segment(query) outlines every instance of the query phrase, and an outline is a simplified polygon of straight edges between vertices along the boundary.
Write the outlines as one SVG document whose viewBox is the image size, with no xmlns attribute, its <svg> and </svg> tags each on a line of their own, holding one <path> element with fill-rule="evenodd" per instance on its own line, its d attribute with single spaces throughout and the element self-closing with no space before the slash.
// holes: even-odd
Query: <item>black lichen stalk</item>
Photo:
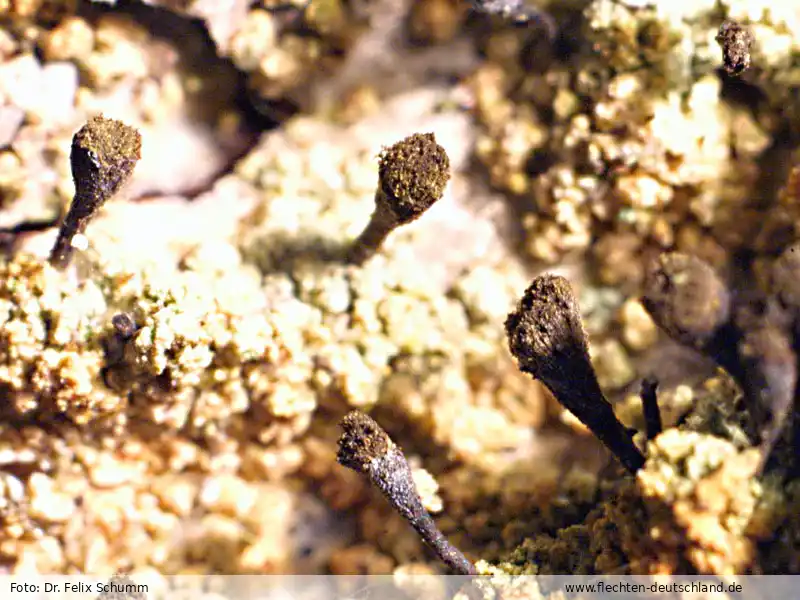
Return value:
<svg viewBox="0 0 800 600">
<path fill-rule="evenodd" d="M 88 224 L 103 204 L 117 193 L 130 178 L 141 155 L 141 137 L 138 131 L 120 121 L 108 119 L 100 115 L 89 120 L 73 137 L 70 158 L 75 193 L 69 210 L 62 224 L 49 258 L 51 265 L 62 269 L 69 265 L 74 249 L 73 242 L 75 236 L 84 232 Z"/>
<path fill-rule="evenodd" d="M 660 409 L 658 403 L 658 394 L 657 396 L 658 381 L 652 377 L 648 377 L 642 380 L 641 385 L 640 397 L 642 402 L 646 431 L 647 440 L 654 440 L 663 430 L 663 426 Z"/>
<path fill-rule="evenodd" d="M 27 233 L 45 231 L 55 226 L 62 219 L 60 214 L 52 218 L 40 220 L 26 221 L 10 227 L 0 228 L 0 253 L 8 255 L 12 255 L 15 251 L 16 245 L 21 236 Z"/>
<path fill-rule="evenodd" d="M 558 401 L 592 431 L 629 471 L 634 473 L 643 466 L 645 459 L 634 443 L 629 432 L 615 416 L 612 406 L 603 395 L 588 353 L 588 341 L 570 284 L 564 277 L 546 274 L 535 278 L 524 294 L 515 311 L 508 316 L 505 325 L 510 351 L 516 357 L 520 369 L 546 385 Z"/>
<path fill-rule="evenodd" d="M 394 444 L 388 435 L 372 418 L 358 411 L 352 411 L 341 420 L 343 434 L 339 441 L 338 462 L 342 465 L 367 476 L 371 482 L 385 497 L 396 511 L 411 524 L 423 540 L 449 568 L 459 575 L 476 575 L 476 568 L 460 551 L 449 543 L 425 508 L 414 483 L 411 470 L 400 448 Z"/>
<path fill-rule="evenodd" d="M 436 202 L 442 197 L 450 176 L 449 158 L 443 148 L 437 144 L 433 133 L 411 135 L 383 151 L 379 158 L 379 182 L 375 194 L 375 209 L 367 226 L 354 242 L 347 255 L 347 263 L 362 265 L 377 252 L 391 232 L 398 227 L 415 221 Z"/>
</svg>

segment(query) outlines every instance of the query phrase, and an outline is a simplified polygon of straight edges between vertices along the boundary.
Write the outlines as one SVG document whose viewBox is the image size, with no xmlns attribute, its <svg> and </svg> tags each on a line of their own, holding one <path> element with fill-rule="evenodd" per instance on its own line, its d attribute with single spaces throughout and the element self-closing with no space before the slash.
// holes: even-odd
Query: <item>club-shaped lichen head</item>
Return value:
<svg viewBox="0 0 800 600">
<path fill-rule="evenodd" d="M 69 209 L 60 227 L 56 241 L 51 251 L 49 260 L 52 265 L 61 269 L 67 267 L 73 254 L 77 236 L 83 233 L 102 205 L 119 191 L 130 178 L 137 163 L 141 157 L 141 136 L 137 130 L 120 121 L 106 118 L 101 115 L 92 118 L 73 136 L 70 158 L 75 193 Z"/>
<path fill-rule="evenodd" d="M 343 432 L 340 438 L 337 459 L 340 464 L 361 473 L 368 473 L 370 466 L 374 460 L 385 457 L 393 446 L 393 443 L 386 432 L 369 416 L 361 412 L 354 411 L 347 414 L 340 423 Z"/>
<path fill-rule="evenodd" d="M 633 474 L 644 464 L 644 457 L 634 443 L 629 432 L 619 421 L 601 389 L 589 355 L 589 345 L 577 302 L 570 284 L 565 278 L 551 274 L 537 276 L 525 291 L 516 308 L 506 319 L 505 326 L 510 350 L 517 360 L 520 368 L 546 385 L 559 403 L 584 424 L 620 461 Z"/>
<path fill-rule="evenodd" d="M 731 302 L 729 290 L 710 265 L 698 258 L 687 254 L 672 252 L 661 255 L 647 272 L 644 283 L 643 304 L 654 320 L 670 337 L 683 344 L 698 349 L 703 349 L 722 325 L 729 321 L 731 312 Z"/>
<path fill-rule="evenodd" d="M 135 166 L 141 157 L 141 137 L 138 131 L 122 122 L 99 115 L 90 119 L 73 137 L 70 159 L 77 194 L 88 193 L 94 201 L 94 209 L 119 191 L 120 187 L 129 180 Z"/>
<path fill-rule="evenodd" d="M 516 308 L 506 319 L 505 326 L 510 351 L 518 361 L 520 369 L 549 385 L 560 385 L 576 367 L 583 370 L 588 363 L 588 341 L 582 322 L 578 305 L 569 282 L 563 277 L 546 273 L 535 278 L 525 291 Z"/>
<path fill-rule="evenodd" d="M 442 197 L 450 177 L 450 162 L 447 153 L 436 141 L 433 133 L 415 133 L 383 150 L 379 157 L 379 181 L 374 197 L 375 207 L 369 222 L 347 252 L 346 261 L 351 264 L 361 265 L 376 254 L 389 235 L 399 227 L 417 220 Z"/>
<path fill-rule="evenodd" d="M 397 225 L 407 224 L 417 219 L 443 196 L 447 184 L 450 178 L 450 162 L 447 153 L 437 142 L 433 133 L 416 133 L 407 137 L 382 151 L 379 158 L 379 188 L 381 193 L 376 194 L 376 203 L 385 203 L 385 207 L 395 218 Z"/>
</svg>

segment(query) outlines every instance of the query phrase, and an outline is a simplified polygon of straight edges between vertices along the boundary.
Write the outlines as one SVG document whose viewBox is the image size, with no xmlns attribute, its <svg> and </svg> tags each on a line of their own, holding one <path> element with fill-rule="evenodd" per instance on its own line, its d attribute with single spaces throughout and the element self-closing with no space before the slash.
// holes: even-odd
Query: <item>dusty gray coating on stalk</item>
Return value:
<svg viewBox="0 0 800 600">
<path fill-rule="evenodd" d="M 358 411 L 352 411 L 345 416 L 340 423 L 343 433 L 339 441 L 337 459 L 340 464 L 367 476 L 371 482 L 385 497 L 396 511 L 411 524 L 423 540 L 449 568 L 459 575 L 476 575 L 475 566 L 456 548 L 450 544 L 436 526 L 432 518 L 424 506 L 414 483 L 411 470 L 403 453 L 392 441 L 384 430 L 370 416 Z"/>
<path fill-rule="evenodd" d="M 738 349 L 744 375 L 743 385 L 748 404 L 748 409 L 759 430 L 763 461 L 767 458 L 782 432 L 793 404 L 797 382 L 797 358 L 788 338 L 781 328 L 767 324 L 747 330 L 739 344 Z"/>
<path fill-rule="evenodd" d="M 535 278 L 525 292 L 515 311 L 508 315 L 505 325 L 510 351 L 518 361 L 519 368 L 545 384 L 561 404 L 571 412 L 598 437 L 629 471 L 636 472 L 644 463 L 644 457 L 633 442 L 627 430 L 617 419 L 610 404 L 603 395 L 589 357 L 588 344 L 579 309 L 569 282 L 563 277 L 547 274 Z"/>
<path fill-rule="evenodd" d="M 361 265 L 376 253 L 390 233 L 398 227 L 413 222 L 442 197 L 450 177 L 450 164 L 448 155 L 438 143 L 432 133 L 416 133 L 383 150 L 379 157 L 379 181 L 375 196 L 375 209 L 367 226 L 354 242 L 347 255 L 347 262 Z"/>
<path fill-rule="evenodd" d="M 100 115 L 90 119 L 73 137 L 70 158 L 71 167 L 75 188 L 75 193 L 69 210 L 63 221 L 49 259 L 52 265 L 62 269 L 68 265 L 73 252 L 72 241 L 75 235 L 83 233 L 90 221 L 105 202 L 117 193 L 130 178 L 136 164 L 141 157 L 141 137 L 138 131 L 120 121 L 106 118 Z"/>
<path fill-rule="evenodd" d="M 783 307 L 789 311 L 795 319 L 800 315 L 800 243 L 795 243 L 785 249 L 778 259 L 773 264 L 771 281 L 772 291 Z"/>
</svg>

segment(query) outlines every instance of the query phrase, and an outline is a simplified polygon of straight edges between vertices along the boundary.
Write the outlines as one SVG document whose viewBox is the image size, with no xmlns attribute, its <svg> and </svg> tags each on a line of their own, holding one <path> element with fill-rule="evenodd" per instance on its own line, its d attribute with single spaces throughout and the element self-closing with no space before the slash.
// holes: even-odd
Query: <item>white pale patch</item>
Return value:
<svg viewBox="0 0 800 600">
<path fill-rule="evenodd" d="M 72 248 L 80 251 L 84 251 L 88 249 L 89 244 L 88 239 L 85 235 L 81 234 L 76 234 L 71 240 L 70 244 Z"/>
</svg>

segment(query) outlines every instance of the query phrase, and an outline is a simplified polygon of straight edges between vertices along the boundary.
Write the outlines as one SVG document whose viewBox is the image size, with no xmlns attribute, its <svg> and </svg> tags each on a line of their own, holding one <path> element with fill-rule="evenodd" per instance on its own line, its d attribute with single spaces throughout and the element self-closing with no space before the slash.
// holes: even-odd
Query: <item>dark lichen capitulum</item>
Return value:
<svg viewBox="0 0 800 600">
<path fill-rule="evenodd" d="M 603 395 L 589 356 L 587 336 L 584 329 L 578 306 L 569 283 L 564 277 L 546 274 L 535 278 L 523 295 L 515 311 L 508 315 L 505 325 L 510 351 L 516 357 L 520 369 L 546 385 L 561 404 L 571 412 L 596 435 L 630 472 L 635 472 L 644 465 L 644 457 L 634 443 L 628 431 L 615 416 L 612 406 Z"/>
<path fill-rule="evenodd" d="M 375 194 L 375 209 L 367 226 L 355 241 L 348 252 L 347 261 L 353 264 L 362 264 L 376 253 L 390 233 L 398 227 L 413 222 L 442 197 L 450 177 L 450 162 L 447 153 L 436 141 L 433 133 L 420 134 L 416 133 L 383 150 L 379 158 L 379 182 Z"/>
<path fill-rule="evenodd" d="M 116 194 L 130 178 L 137 163 L 141 157 L 141 137 L 138 131 L 120 121 L 106 118 L 100 115 L 90 119 L 73 137 L 70 158 L 71 167 L 75 188 L 75 193 L 69 210 L 62 224 L 49 258 L 50 263 L 57 268 L 64 268 L 69 264 L 73 251 L 72 241 L 75 236 L 84 232 L 87 225 L 104 203 Z"/>
<path fill-rule="evenodd" d="M 137 329 L 137 328 L 134 318 L 128 313 L 117 313 L 112 318 L 112 325 L 116 333 L 121 339 L 126 340 L 131 339 L 134 335 Z"/>
<path fill-rule="evenodd" d="M 676 252 L 661 254 L 645 275 L 642 303 L 658 325 L 674 339 L 683 344 L 701 351 L 706 349 L 713 341 L 720 328 L 730 320 L 731 304 L 728 288 L 708 264 L 693 256 Z"/>
<path fill-rule="evenodd" d="M 740 382 L 742 378 L 741 366 L 736 353 L 736 346 L 739 334 L 733 322 L 733 312 L 731 295 L 726 283 L 718 276 L 712 267 L 697 257 L 677 252 L 662 253 L 647 271 L 643 286 L 642 304 L 659 327 L 678 343 L 708 355 Z"/>
<path fill-rule="evenodd" d="M 373 461 L 386 455 L 394 445 L 386 432 L 371 418 L 357 410 L 347 414 L 340 423 L 343 433 L 339 440 L 339 449 L 337 455 L 337 459 L 340 464 L 357 472 L 368 475 Z"/>
<path fill-rule="evenodd" d="M 722 49 L 723 57 L 723 65 L 726 72 L 731 75 L 736 76 L 740 75 L 751 66 L 751 51 L 754 41 L 753 34 L 749 29 L 734 21 L 728 20 L 723 22 L 715 39 Z"/>
<path fill-rule="evenodd" d="M 461 575 L 476 575 L 476 568 L 458 549 L 451 545 L 437 527 L 425 507 L 413 481 L 412 472 L 402 451 L 392 441 L 386 432 L 370 416 L 358 411 L 352 411 L 345 416 L 340 423 L 343 433 L 339 441 L 337 459 L 340 464 L 367 476 L 371 482 L 386 498 L 395 510 L 410 523 L 424 541 L 450 569 Z"/>
</svg>

